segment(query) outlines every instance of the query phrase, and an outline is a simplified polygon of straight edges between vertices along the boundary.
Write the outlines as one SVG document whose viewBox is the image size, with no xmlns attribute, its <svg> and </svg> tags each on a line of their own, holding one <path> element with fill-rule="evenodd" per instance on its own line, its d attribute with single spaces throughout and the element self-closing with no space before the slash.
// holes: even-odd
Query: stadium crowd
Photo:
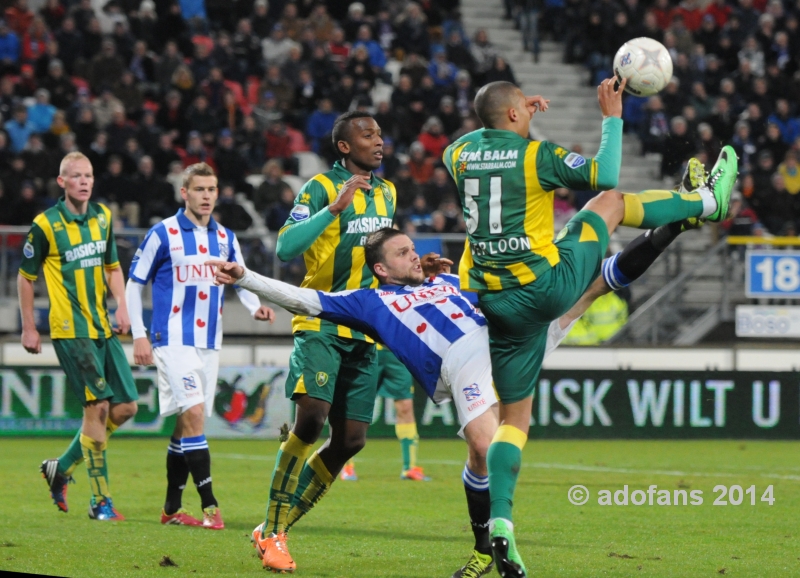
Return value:
<svg viewBox="0 0 800 578">
<path fill-rule="evenodd" d="M 495 79 L 514 80 L 513 72 L 482 31 L 469 40 L 458 17 L 458 0 L 426 0 L 422 2 L 325 2 L 274 0 L 15 0 L 0 3 L 4 17 L 0 23 L 0 224 L 28 225 L 36 214 L 56 201 L 59 193 L 55 179 L 59 160 L 69 151 L 80 150 L 89 156 L 95 169 L 95 199 L 108 203 L 120 225 L 145 227 L 174 213 L 179 205 L 180 173 L 187 165 L 205 160 L 217 170 L 220 178 L 219 220 L 235 230 L 247 229 L 257 213 L 271 231 L 283 225 L 295 198 L 285 175 L 298 173 L 302 153 L 315 152 L 326 166 L 336 158 L 329 136 L 336 116 L 353 108 L 373 111 L 386 139 L 382 173 L 397 185 L 399 223 L 409 232 L 448 232 L 465 230 L 454 187 L 439 158 L 452 139 L 477 127 L 472 104 L 476 86 Z"/>
<path fill-rule="evenodd" d="M 800 221 L 800 170 L 797 163 L 800 152 L 800 66 L 799 3 L 780 0 L 711 0 L 655 1 L 625 0 L 545 0 L 549 7 L 556 35 L 563 32 L 566 62 L 584 62 L 590 71 L 591 83 L 610 74 L 612 59 L 619 45 L 632 38 L 644 36 L 660 40 L 670 51 L 674 65 L 673 79 L 662 93 L 649 99 L 628 97 L 625 102 L 626 130 L 638 133 L 642 143 L 642 154 L 661 153 L 661 175 L 667 182 L 675 182 L 690 156 L 699 156 L 710 169 L 723 144 L 731 143 L 740 158 L 740 194 L 734 195 L 733 216 L 722 227 L 735 234 L 795 235 Z M 582 23 L 578 26 L 562 27 L 565 21 Z"/>
</svg>

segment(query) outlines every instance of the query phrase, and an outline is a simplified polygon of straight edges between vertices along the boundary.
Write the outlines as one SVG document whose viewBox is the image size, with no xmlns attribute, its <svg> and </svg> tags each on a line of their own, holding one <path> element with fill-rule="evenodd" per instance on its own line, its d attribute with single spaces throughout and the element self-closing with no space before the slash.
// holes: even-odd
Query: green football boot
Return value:
<svg viewBox="0 0 800 578">
<path fill-rule="evenodd" d="M 493 560 L 491 554 L 482 554 L 476 550 L 473 550 L 471 557 L 465 565 L 454 573 L 451 578 L 478 578 L 490 574 L 494 566 Z"/>
<path fill-rule="evenodd" d="M 495 564 L 499 573 L 502 578 L 527 578 L 527 571 L 523 562 L 517 550 L 513 531 L 509 526 L 508 521 L 503 519 L 495 519 L 490 530 L 492 552 Z"/>
<path fill-rule="evenodd" d="M 687 193 L 692 192 L 705 185 L 708 178 L 705 168 L 701 161 L 696 158 L 690 158 L 688 162 L 683 176 L 675 191 L 681 193 Z"/>
<path fill-rule="evenodd" d="M 710 172 L 706 187 L 713 195 L 717 202 L 717 210 L 707 217 L 707 221 L 718 222 L 723 221 L 727 215 L 730 198 L 738 173 L 738 160 L 735 151 L 729 144 L 723 147 L 716 163 Z"/>
</svg>

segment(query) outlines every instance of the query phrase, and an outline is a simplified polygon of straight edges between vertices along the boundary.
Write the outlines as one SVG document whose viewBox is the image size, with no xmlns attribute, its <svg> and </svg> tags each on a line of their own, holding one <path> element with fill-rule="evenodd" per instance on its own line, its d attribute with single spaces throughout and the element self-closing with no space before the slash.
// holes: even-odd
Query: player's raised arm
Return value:
<svg viewBox="0 0 800 578">
<path fill-rule="evenodd" d="M 369 178 L 362 175 L 353 175 L 344 184 L 339 192 L 333 196 L 319 181 L 311 180 L 302 188 L 296 199 L 295 204 L 286 223 L 279 233 L 276 252 L 280 260 L 287 261 L 307 251 L 330 224 L 334 222 L 341 212 L 352 203 L 355 193 L 359 189 L 370 190 Z"/>
<path fill-rule="evenodd" d="M 561 187 L 577 189 L 604 190 L 614 189 L 618 185 L 622 156 L 622 95 L 624 84 L 615 90 L 615 79 L 606 79 L 598 88 L 598 98 L 603 118 L 600 148 L 594 158 L 587 158 L 552 143 L 543 142 L 539 150 L 537 158 L 538 177 L 545 191 Z"/>
</svg>

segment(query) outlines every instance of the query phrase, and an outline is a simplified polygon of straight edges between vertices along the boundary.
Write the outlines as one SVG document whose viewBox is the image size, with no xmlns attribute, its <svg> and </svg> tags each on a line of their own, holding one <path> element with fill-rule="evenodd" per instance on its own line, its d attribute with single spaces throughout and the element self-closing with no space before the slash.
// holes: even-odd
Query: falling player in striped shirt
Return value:
<svg viewBox="0 0 800 578">
<path fill-rule="evenodd" d="M 208 264 L 217 267 L 216 279 L 219 283 L 240 285 L 296 314 L 319 317 L 361 331 L 387 345 L 410 371 L 434 401 L 453 400 L 461 427 L 459 434 L 468 442 L 469 456 L 462 475 L 475 542 L 473 553 L 467 564 L 453 574 L 453 578 L 487 575 L 493 567 L 489 537 L 489 500 L 486 452 L 498 426 L 497 399 L 493 390 L 486 318 L 474 307 L 478 301 L 473 293 L 461 293 L 457 276 L 448 274 L 451 262 L 432 254 L 418 258 L 412 240 L 397 230 L 386 228 L 371 234 L 365 242 L 365 262 L 380 283 L 379 287 L 333 292 L 299 288 L 249 272 L 237 264 L 211 260 Z M 551 323 L 548 329 L 545 357 L 555 349 L 577 320 L 599 296 L 627 286 L 643 274 L 681 232 L 699 224 L 682 222 L 646 231 L 617 254 L 603 262 L 602 273 L 569 311 Z M 698 159 L 691 159 L 680 191 L 691 190 L 706 176 Z M 253 533 L 254 544 L 259 549 L 260 525 Z M 299 503 L 292 502 L 292 509 L 299 508 Z"/>
<path fill-rule="evenodd" d="M 138 250 L 131 265 L 126 292 L 134 341 L 134 361 L 140 365 L 151 365 L 154 360 L 158 370 L 159 407 L 161 415 L 179 414 L 167 453 L 167 496 L 161 518 L 163 524 L 192 525 L 215 529 L 225 528 L 212 487 L 208 444 L 204 435 L 204 416 L 212 414 L 218 371 L 222 332 L 223 291 L 213 283 L 214 271 L 203 263 L 211 257 L 244 265 L 239 245 L 233 231 L 218 224 L 212 216 L 218 192 L 217 178 L 209 164 L 197 163 L 185 169 L 181 194 L 186 207 L 150 229 Z M 182 492 L 190 472 L 201 499 L 203 521 L 196 519 L 181 507 Z M 274 311 L 261 305 L 257 297 L 244 289 L 236 288 L 239 299 L 256 320 L 273 321 Z M 149 341 L 142 318 L 142 292 L 146 283 L 153 281 L 153 315 Z"/>
</svg>

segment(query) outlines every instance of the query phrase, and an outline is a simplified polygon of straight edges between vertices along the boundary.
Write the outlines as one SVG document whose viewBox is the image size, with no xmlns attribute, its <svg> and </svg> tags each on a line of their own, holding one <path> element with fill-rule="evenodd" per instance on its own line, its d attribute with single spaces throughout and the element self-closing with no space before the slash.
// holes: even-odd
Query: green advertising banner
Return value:
<svg viewBox="0 0 800 578">
<path fill-rule="evenodd" d="M 727 438 L 796 439 L 800 436 L 800 373 L 663 371 L 543 370 L 533 403 L 530 437 L 546 439 L 614 438 L 671 439 Z M 293 404 L 283 396 L 286 368 L 264 367 L 221 367 L 213 412 L 206 424 L 206 435 L 215 438 L 278 438 L 280 425 L 293 423 Z M 58 368 L 28 367 L 0 367 L 0 436 L 73 435 L 81 425 L 82 408 L 68 388 L 63 371 Z M 119 430 L 119 434 L 165 436 L 172 432 L 175 417 L 160 417 L 155 370 L 133 372 L 140 396 L 137 416 Z M 436 406 L 416 387 L 414 405 L 421 437 L 454 437 L 459 428 L 455 411 L 449 403 Z M 369 437 L 394 437 L 394 402 L 377 397 Z"/>
<path fill-rule="evenodd" d="M 206 421 L 206 436 L 216 438 L 278 438 L 280 425 L 293 422 L 292 403 L 284 397 L 285 368 L 263 367 L 224 367 L 220 369 L 213 413 Z M 60 368 L 34 367 L 0 367 L 0 436 L 27 436 L 56 435 L 73 436 L 81 426 L 82 407 L 67 385 L 65 375 Z M 119 429 L 116 435 L 145 435 L 166 436 L 174 429 L 174 415 L 166 418 L 159 415 L 157 374 L 155 370 L 133 371 L 139 395 L 137 416 Z"/>
<path fill-rule="evenodd" d="M 797 439 L 800 435 L 800 372 L 719 372 L 671 371 L 543 370 L 534 399 L 529 437 L 543 439 L 582 439 L 593 438 L 656 439 L 744 438 L 757 439 Z M 450 404 L 435 405 L 417 388 L 414 402 L 420 437 L 453 437 L 458 430 L 457 418 Z M 391 400 L 377 399 L 369 435 L 373 437 L 394 435 L 394 408 Z"/>
</svg>

